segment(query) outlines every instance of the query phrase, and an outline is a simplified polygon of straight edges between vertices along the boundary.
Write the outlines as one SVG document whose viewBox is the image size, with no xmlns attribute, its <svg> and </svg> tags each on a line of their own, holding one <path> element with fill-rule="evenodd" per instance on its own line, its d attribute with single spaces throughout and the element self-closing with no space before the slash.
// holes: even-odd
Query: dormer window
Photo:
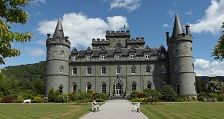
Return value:
<svg viewBox="0 0 224 119">
<path fill-rule="evenodd" d="M 149 59 L 150 58 L 149 54 L 146 54 L 145 57 L 145 59 Z"/>
<path fill-rule="evenodd" d="M 118 55 L 115 55 L 116 60 L 119 60 L 120 58 L 120 54 L 116 54 Z"/>
<path fill-rule="evenodd" d="M 76 61 L 76 59 L 77 61 L 76 56 L 72 56 L 72 61 Z"/>
<path fill-rule="evenodd" d="M 135 59 L 135 54 L 132 53 L 130 56 L 130 59 Z"/>
<path fill-rule="evenodd" d="M 92 56 L 88 55 L 86 56 L 86 60 L 90 61 L 89 60 L 92 58 L 90 57 Z"/>
<path fill-rule="evenodd" d="M 103 54 L 101 54 L 100 58 L 102 59 L 100 60 L 105 60 L 105 57 L 107 57 Z"/>
</svg>

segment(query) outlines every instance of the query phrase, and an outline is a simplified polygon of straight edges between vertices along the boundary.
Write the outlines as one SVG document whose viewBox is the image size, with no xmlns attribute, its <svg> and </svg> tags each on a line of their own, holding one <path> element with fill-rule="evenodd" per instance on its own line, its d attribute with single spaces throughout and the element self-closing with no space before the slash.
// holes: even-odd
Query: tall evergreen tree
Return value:
<svg viewBox="0 0 224 119">
<path fill-rule="evenodd" d="M 222 27 L 221 35 L 214 49 L 213 50 L 212 54 L 214 57 L 214 59 L 217 59 L 222 61 L 224 58 L 224 24 L 223 22 L 221 29 Z"/>
</svg>

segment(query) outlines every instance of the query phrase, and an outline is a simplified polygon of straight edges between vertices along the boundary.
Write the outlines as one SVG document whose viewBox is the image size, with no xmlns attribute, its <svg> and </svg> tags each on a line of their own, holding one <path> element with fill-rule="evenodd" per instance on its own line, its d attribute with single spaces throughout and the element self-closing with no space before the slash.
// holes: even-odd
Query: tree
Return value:
<svg viewBox="0 0 224 119">
<path fill-rule="evenodd" d="M 224 58 L 224 23 L 223 23 L 221 28 L 222 28 L 221 36 L 220 37 L 214 49 L 213 48 L 212 56 L 214 56 L 214 59 L 218 59 L 222 61 Z"/>
<path fill-rule="evenodd" d="M 27 12 L 22 9 L 24 7 L 30 2 L 33 0 L 0 0 L 0 64 L 5 64 L 4 59 L 5 58 L 7 57 L 18 56 L 20 55 L 20 51 L 17 49 L 11 47 L 11 43 L 14 41 L 23 43 L 30 40 L 32 36 L 32 34 L 28 32 L 23 33 L 17 32 L 11 30 L 11 26 L 13 23 L 20 24 L 24 24 L 26 23 L 28 19 L 28 15 Z"/>
<path fill-rule="evenodd" d="M 173 88 L 169 85 L 165 85 L 160 92 L 162 96 L 161 95 L 162 100 L 167 101 L 176 101 L 177 97 L 177 95 Z"/>
</svg>

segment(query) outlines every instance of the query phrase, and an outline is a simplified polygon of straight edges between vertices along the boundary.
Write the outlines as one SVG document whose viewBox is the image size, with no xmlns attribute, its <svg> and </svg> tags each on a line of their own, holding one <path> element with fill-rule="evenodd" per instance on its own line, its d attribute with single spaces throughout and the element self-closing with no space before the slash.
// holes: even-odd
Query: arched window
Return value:
<svg viewBox="0 0 224 119">
<path fill-rule="evenodd" d="M 136 82 L 132 82 L 132 91 L 135 91 L 136 90 L 136 86 L 137 86 Z"/>
<path fill-rule="evenodd" d="M 62 83 L 59 87 L 59 93 L 62 94 L 63 92 L 63 87 Z"/>
<path fill-rule="evenodd" d="M 91 66 L 87 67 L 87 72 L 86 70 L 87 75 L 90 75 L 91 73 L 91 67 L 89 67 Z"/>
<path fill-rule="evenodd" d="M 76 93 L 77 91 L 77 87 L 76 83 L 73 83 L 73 93 Z"/>
<path fill-rule="evenodd" d="M 151 69 L 150 65 L 147 65 L 146 68 L 146 73 L 150 73 Z"/>
<path fill-rule="evenodd" d="M 166 69 L 165 65 L 161 65 L 161 73 L 166 73 Z"/>
<path fill-rule="evenodd" d="M 149 80 L 146 85 L 146 86 L 147 89 L 151 89 L 152 85 L 152 84 Z"/>
<path fill-rule="evenodd" d="M 63 49 L 60 53 L 60 55 L 64 55 L 65 53 Z"/>
<path fill-rule="evenodd" d="M 166 82 L 162 82 L 162 87 L 163 87 L 167 85 Z"/>
<path fill-rule="evenodd" d="M 106 74 L 106 67 L 104 65 L 101 69 L 101 74 Z"/>
<path fill-rule="evenodd" d="M 176 84 L 176 92 L 179 96 L 180 94 L 180 85 L 178 84 Z"/>
<path fill-rule="evenodd" d="M 62 73 L 64 72 L 64 67 L 61 65 L 59 68 L 59 72 Z"/>
<path fill-rule="evenodd" d="M 75 66 L 72 70 L 72 75 L 76 75 L 77 73 L 77 68 Z"/>
<path fill-rule="evenodd" d="M 102 93 L 106 93 L 106 83 L 104 81 L 101 86 L 102 90 L 101 89 Z"/>
<path fill-rule="evenodd" d="M 131 67 L 131 74 L 135 74 L 136 67 L 134 65 L 132 66 Z"/>
<path fill-rule="evenodd" d="M 121 70 L 121 67 L 119 66 L 117 66 L 116 70 L 116 74 L 120 74 Z"/>
<path fill-rule="evenodd" d="M 89 90 L 91 90 L 92 86 L 90 82 L 89 81 L 86 85 L 86 92 Z"/>
</svg>

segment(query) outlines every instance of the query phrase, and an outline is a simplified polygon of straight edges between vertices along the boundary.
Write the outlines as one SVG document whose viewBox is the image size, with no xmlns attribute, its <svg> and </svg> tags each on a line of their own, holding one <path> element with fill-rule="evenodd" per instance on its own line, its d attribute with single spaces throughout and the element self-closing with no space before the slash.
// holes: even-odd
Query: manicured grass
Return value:
<svg viewBox="0 0 224 119">
<path fill-rule="evenodd" d="M 224 103 L 205 103 L 195 102 L 189 103 L 185 102 L 183 103 L 161 103 L 150 105 L 145 104 L 141 104 L 141 111 L 147 116 L 151 119 L 224 119 Z"/>
<path fill-rule="evenodd" d="M 87 113 L 88 113 L 91 108 L 91 105 L 89 104 L 48 104 L 1 104 L 0 102 L 0 118 L 3 119 L 77 119 Z"/>
</svg>

